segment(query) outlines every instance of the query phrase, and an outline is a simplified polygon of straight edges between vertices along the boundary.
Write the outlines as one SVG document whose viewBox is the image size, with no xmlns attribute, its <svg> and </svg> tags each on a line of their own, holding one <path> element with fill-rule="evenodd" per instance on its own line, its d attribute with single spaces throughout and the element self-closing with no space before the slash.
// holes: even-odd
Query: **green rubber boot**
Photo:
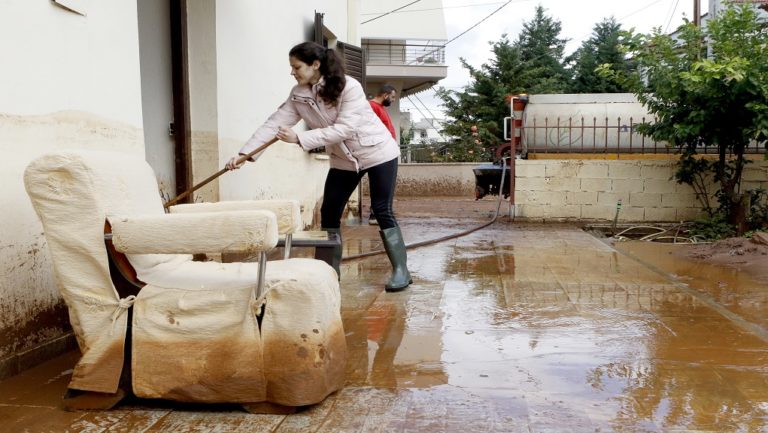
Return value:
<svg viewBox="0 0 768 433">
<path fill-rule="evenodd" d="M 394 292 L 404 290 L 412 281 L 411 276 L 407 268 L 407 257 L 406 248 L 402 236 L 401 231 L 399 227 L 393 227 L 380 231 L 385 250 L 393 268 L 392 274 L 385 287 L 386 292 Z"/>
<path fill-rule="evenodd" d="M 315 255 L 315 259 L 323 260 L 329 263 L 333 268 L 336 271 L 338 279 L 340 280 L 340 267 L 342 256 L 343 246 L 341 230 L 340 228 L 321 228 L 321 230 L 328 232 L 330 234 L 332 233 L 336 234 L 339 240 L 339 246 L 335 247 L 331 257 L 327 257 L 320 254 L 319 255 L 316 249 Z"/>
</svg>

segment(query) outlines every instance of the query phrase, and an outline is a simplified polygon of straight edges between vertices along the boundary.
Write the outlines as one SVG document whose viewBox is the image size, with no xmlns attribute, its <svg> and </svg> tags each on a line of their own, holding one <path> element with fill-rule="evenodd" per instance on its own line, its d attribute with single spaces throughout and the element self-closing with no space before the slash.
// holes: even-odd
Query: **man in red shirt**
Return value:
<svg viewBox="0 0 768 433">
<path fill-rule="evenodd" d="M 396 89 L 392 86 L 388 84 L 383 84 L 380 88 L 376 96 L 369 100 L 372 109 L 391 133 L 393 138 L 397 139 L 396 133 L 390 117 L 385 107 L 391 106 L 392 101 L 396 96 Z M 369 218 L 369 224 L 376 225 L 377 223 L 375 216 L 371 210 Z"/>
<path fill-rule="evenodd" d="M 391 106 L 392 101 L 396 96 L 396 91 L 394 87 L 385 83 L 381 87 L 377 95 L 373 98 L 369 100 L 371 107 L 384 124 L 389 130 L 395 140 L 397 138 L 396 133 L 390 117 L 385 107 Z"/>
</svg>

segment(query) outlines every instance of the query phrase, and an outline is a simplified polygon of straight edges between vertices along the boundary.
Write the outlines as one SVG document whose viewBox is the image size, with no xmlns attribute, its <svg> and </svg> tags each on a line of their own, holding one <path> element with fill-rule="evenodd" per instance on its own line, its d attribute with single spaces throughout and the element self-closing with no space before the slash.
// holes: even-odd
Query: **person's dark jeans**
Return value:
<svg viewBox="0 0 768 433">
<path fill-rule="evenodd" d="M 358 172 L 331 168 L 328 173 L 324 188 L 324 196 L 321 208 L 321 227 L 326 228 L 339 228 L 343 211 L 352 193 L 364 175 L 368 173 L 371 201 L 371 207 L 382 230 L 398 226 L 392 209 L 397 174 L 398 158 Z"/>
</svg>

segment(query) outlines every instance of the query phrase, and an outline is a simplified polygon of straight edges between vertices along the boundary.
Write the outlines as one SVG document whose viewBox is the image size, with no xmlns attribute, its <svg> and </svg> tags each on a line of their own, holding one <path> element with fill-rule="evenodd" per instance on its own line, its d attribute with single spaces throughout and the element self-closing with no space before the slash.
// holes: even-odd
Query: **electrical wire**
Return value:
<svg viewBox="0 0 768 433">
<path fill-rule="evenodd" d="M 388 15 L 396 12 L 407 7 L 416 3 L 420 2 L 422 0 L 416 0 L 403 6 L 375 17 L 371 19 L 361 22 L 361 25 L 378 19 Z"/>
<path fill-rule="evenodd" d="M 418 96 L 418 95 L 414 94 L 413 95 L 422 105 L 432 117 L 430 118 L 433 119 L 432 125 L 434 128 L 434 120 L 437 119 L 437 118 Z M 443 135 L 435 128 L 438 132 L 438 134 L 441 140 L 445 142 L 446 141 L 447 141 Z M 408 96 L 408 97 L 410 101 L 410 96 Z"/>
<path fill-rule="evenodd" d="M 419 113 L 420 114 L 421 114 L 423 118 L 429 118 L 421 110 L 410 98 L 410 96 L 405 97 L 408 99 L 408 100 Z"/>
<path fill-rule="evenodd" d="M 652 6 L 666 0 L 654 0 L 630 13 L 621 17 L 616 21 L 620 22 L 639 13 L 644 11 Z M 488 16 L 465 31 L 450 40 L 444 44 L 441 48 L 445 47 L 448 43 L 453 41 L 475 27 L 505 6 L 515 0 L 509 0 L 503 5 L 498 9 Z M 546 54 L 542 54 L 529 60 L 534 61 L 540 59 L 538 58 L 543 58 Z M 584 39 L 593 33 L 591 32 L 584 35 L 579 39 Z M 464 89 L 467 86 L 457 86 L 452 88 Z M 520 1 L 529 1 L 527 0 L 517 0 Z M 434 50 L 433 52 L 440 50 L 438 49 Z"/>
<path fill-rule="evenodd" d="M 485 17 L 467 29 L 451 39 L 446 42 L 443 46 L 444 47 L 457 39 L 470 31 L 497 13 L 502 9 L 508 5 L 513 2 L 513 0 L 509 0 Z M 524 1 L 533 1 L 531 0 L 521 0 Z"/>
<path fill-rule="evenodd" d="M 444 44 L 425 54 L 421 57 L 427 57 L 445 48 L 449 44 L 470 31 L 491 17 L 497 13 L 502 9 L 508 5 L 513 2 L 513 0 L 509 0 L 485 17 L 467 29 L 451 39 L 444 43 Z M 417 60 L 413 60 L 408 63 L 409 65 L 415 62 Z M 528 0 L 521 0 L 524 1 L 530 1 Z"/>
<path fill-rule="evenodd" d="M 411 9 L 406 11 L 398 11 L 397 13 L 423 12 L 427 11 L 442 10 L 462 8 L 477 7 L 496 5 L 504 3 L 502 0 L 498 2 L 486 3 L 465 5 L 455 6 L 446 6 L 438 8 L 415 9 Z M 374 12 L 370 13 L 360 14 L 362 15 L 375 15 L 383 13 L 381 12 Z M 520 1 L 533 1 L 531 0 L 517 0 Z"/>
<path fill-rule="evenodd" d="M 665 33 L 667 33 L 671 24 L 672 20 L 674 16 L 680 0 L 675 0 L 674 6 L 670 15 L 669 16 L 664 32 Z"/>
<path fill-rule="evenodd" d="M 514 0 L 509 0 L 496 10 L 490 15 L 484 18 L 479 22 L 460 34 L 448 41 L 442 46 L 427 54 L 432 54 L 449 43 L 455 40 L 469 31 L 510 3 Z M 656 4 L 667 0 L 654 0 L 630 13 L 619 18 L 616 22 L 620 22 L 637 14 L 647 9 Z M 546 53 L 531 59 L 529 61 L 534 61 L 546 56 Z M 409 99 L 412 105 L 425 117 L 419 108 Z M 450 88 L 465 89 L 468 86 L 457 86 Z M 593 33 L 591 32 L 584 35 L 579 39 L 584 39 Z M 675 9 L 680 0 L 676 0 Z M 429 89 L 434 93 L 434 88 Z M 670 23 L 674 12 L 670 17 Z M 526 1 L 528 0 L 521 0 Z"/>
<path fill-rule="evenodd" d="M 643 11 L 658 3 L 659 3 L 666 0 L 655 0 L 648 4 L 618 19 L 619 22 L 634 15 Z"/>
</svg>

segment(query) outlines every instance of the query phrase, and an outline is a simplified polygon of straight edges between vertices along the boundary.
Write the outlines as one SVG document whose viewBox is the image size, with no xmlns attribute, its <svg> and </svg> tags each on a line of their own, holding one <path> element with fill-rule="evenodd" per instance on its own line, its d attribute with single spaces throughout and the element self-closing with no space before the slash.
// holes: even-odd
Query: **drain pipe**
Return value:
<svg viewBox="0 0 768 433">
<path fill-rule="evenodd" d="M 506 160 L 510 158 L 505 156 L 502 160 L 502 175 L 498 191 L 499 198 L 494 216 L 487 222 L 479 226 L 457 233 L 430 240 L 422 241 L 410 244 L 406 244 L 406 249 L 413 249 L 434 244 L 467 235 L 487 227 L 495 223 L 498 218 L 501 204 L 503 197 L 502 189 L 504 184 L 505 176 L 507 169 Z M 350 261 L 385 253 L 385 249 L 381 249 L 349 256 L 341 258 L 342 261 Z"/>
</svg>

